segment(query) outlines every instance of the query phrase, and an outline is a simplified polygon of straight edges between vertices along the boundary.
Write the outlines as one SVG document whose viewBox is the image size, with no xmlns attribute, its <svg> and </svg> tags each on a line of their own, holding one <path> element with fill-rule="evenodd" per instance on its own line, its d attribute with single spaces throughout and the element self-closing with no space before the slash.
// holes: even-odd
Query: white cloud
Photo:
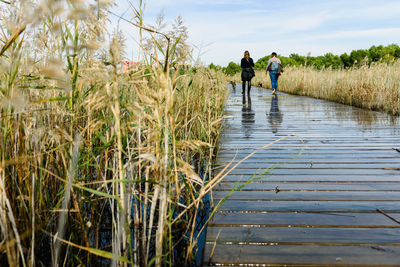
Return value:
<svg viewBox="0 0 400 267">
<path fill-rule="evenodd" d="M 306 0 L 267 1 L 245 0 L 162 0 L 152 1 L 148 0 L 145 16 L 145 23 L 154 25 L 155 16 L 164 8 L 166 17 L 169 23 L 178 15 L 182 15 L 185 24 L 189 29 L 190 42 L 198 46 L 202 44 L 212 44 L 204 48 L 210 51 L 203 56 L 203 60 L 207 63 L 213 62 L 224 66 L 230 61 L 239 61 L 244 49 L 250 50 L 254 59 L 265 56 L 274 51 L 287 55 L 291 53 L 305 54 L 310 52 L 314 55 L 320 55 L 328 52 L 339 53 L 353 49 L 362 48 L 374 44 L 386 44 L 400 41 L 400 26 L 398 18 L 400 11 L 400 0 L 342 0 L 328 1 Z M 123 11 L 127 9 L 123 7 L 118 10 Z M 131 27 L 126 27 L 128 31 Z"/>
<path fill-rule="evenodd" d="M 336 9 L 333 11 L 338 18 L 350 19 L 355 21 L 358 19 L 374 20 L 381 19 L 387 19 L 393 17 L 398 18 L 400 14 L 400 1 L 393 2 L 395 1 L 374 1 L 374 3 L 362 2 L 358 1 L 359 4 L 350 8 L 345 7 L 340 9 Z"/>
<path fill-rule="evenodd" d="M 400 42 L 400 26 L 395 28 L 378 28 L 363 30 L 334 31 L 326 33 L 320 34 L 316 34 L 311 36 L 307 36 L 299 38 L 289 38 L 284 41 L 290 41 L 303 42 L 307 41 L 330 40 L 335 40 L 342 41 L 343 39 L 353 41 L 363 39 L 367 39 L 381 41 L 379 40 L 385 39 L 392 42 Z"/>
<path fill-rule="evenodd" d="M 398 36 L 400 36 L 400 27 L 396 28 L 380 28 L 376 29 L 360 30 L 342 31 L 334 32 L 329 34 L 311 37 L 314 39 L 327 39 L 360 38 L 372 38 L 370 39 L 379 38 L 392 38 Z M 398 41 L 400 38 L 398 37 L 397 37 Z"/>
<path fill-rule="evenodd" d="M 328 21 L 330 19 L 328 14 L 325 12 L 320 12 L 322 13 L 297 16 L 291 16 L 287 19 L 285 19 L 282 21 L 275 22 L 276 26 L 281 28 L 279 29 L 294 31 L 299 30 L 303 31 L 313 29 L 322 26 L 324 22 Z"/>
</svg>

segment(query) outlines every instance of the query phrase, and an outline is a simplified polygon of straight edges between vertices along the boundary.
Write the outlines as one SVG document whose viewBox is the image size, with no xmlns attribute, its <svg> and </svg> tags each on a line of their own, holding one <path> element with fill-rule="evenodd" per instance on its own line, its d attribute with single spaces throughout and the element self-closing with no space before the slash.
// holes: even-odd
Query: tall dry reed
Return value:
<svg viewBox="0 0 400 267">
<path fill-rule="evenodd" d="M 211 177 L 211 162 L 216 150 L 226 94 L 226 82 L 224 74 L 203 68 L 192 70 L 170 69 L 177 44 L 167 36 L 143 26 L 142 18 L 131 24 L 153 35 L 162 34 L 168 41 L 167 47 L 157 46 L 154 55 L 142 54 L 143 62 L 155 62 L 150 65 L 142 64 L 139 69 L 128 74 L 121 73 L 120 63 L 123 58 L 124 44 L 120 35 L 115 33 L 107 46 L 102 45 L 105 41 L 106 23 L 111 1 L 57 1 L 47 0 L 39 3 L 35 1 L 15 1 L 2 8 L 2 46 L 0 54 L 0 231 L 0 265 L 19 266 L 65 266 L 98 266 L 105 265 L 120 266 L 175 265 L 190 264 L 196 251 L 197 233 L 195 229 L 199 211 L 204 208 L 203 198 L 221 177 Z M 141 2 L 137 14 L 143 15 Z"/>
</svg>

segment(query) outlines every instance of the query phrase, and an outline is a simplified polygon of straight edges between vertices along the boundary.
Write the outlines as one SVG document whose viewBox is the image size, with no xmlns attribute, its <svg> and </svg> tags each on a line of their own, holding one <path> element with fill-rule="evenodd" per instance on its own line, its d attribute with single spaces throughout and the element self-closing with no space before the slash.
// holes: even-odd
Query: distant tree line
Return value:
<svg viewBox="0 0 400 267">
<path fill-rule="evenodd" d="M 303 56 L 294 53 L 288 56 L 290 57 L 281 56 L 277 56 L 281 59 L 282 63 L 285 67 L 290 66 L 310 66 L 319 69 L 329 68 L 336 69 L 340 69 L 354 67 L 358 67 L 364 65 L 369 65 L 373 62 L 389 62 L 400 58 L 400 46 L 396 44 L 392 44 L 387 46 L 373 46 L 368 49 L 353 50 L 350 54 L 345 53 L 339 56 L 331 53 L 328 53 L 323 56 L 312 57 L 311 55 Z M 234 62 L 230 62 L 225 68 L 211 63 L 208 68 L 222 70 L 228 75 L 233 75 L 241 71 L 240 65 Z M 266 69 L 270 56 L 268 55 L 258 60 L 255 64 L 255 69 Z"/>
</svg>

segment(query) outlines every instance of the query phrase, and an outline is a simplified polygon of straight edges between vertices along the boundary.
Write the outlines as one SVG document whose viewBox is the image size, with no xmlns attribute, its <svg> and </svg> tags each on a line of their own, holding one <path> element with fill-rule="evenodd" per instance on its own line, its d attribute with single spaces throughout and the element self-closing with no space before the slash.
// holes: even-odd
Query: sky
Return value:
<svg viewBox="0 0 400 267">
<path fill-rule="evenodd" d="M 218 65 L 225 66 L 231 61 L 239 63 L 245 50 L 249 50 L 252 57 L 255 61 L 262 57 L 269 55 L 274 51 L 281 55 L 288 56 L 292 53 L 303 55 L 319 56 L 329 52 L 336 54 L 348 53 L 355 49 L 367 49 L 373 45 L 386 45 L 400 42 L 400 0 L 242 0 L 145 0 L 146 6 L 144 17 L 145 25 L 154 25 L 158 14 L 163 13 L 168 24 L 172 24 L 176 17 L 181 15 L 189 33 L 189 42 L 194 48 L 193 56 L 200 59 L 206 65 L 213 63 Z M 129 24 L 120 20 L 119 27 L 125 33 L 127 40 L 127 57 L 133 60 L 137 59 L 137 31 Z M 139 0 L 117 0 L 118 6 L 112 11 L 130 20 L 133 14 L 129 11 L 129 1 L 135 6 Z M 116 26 L 116 18 L 111 20 L 112 26 Z"/>
</svg>

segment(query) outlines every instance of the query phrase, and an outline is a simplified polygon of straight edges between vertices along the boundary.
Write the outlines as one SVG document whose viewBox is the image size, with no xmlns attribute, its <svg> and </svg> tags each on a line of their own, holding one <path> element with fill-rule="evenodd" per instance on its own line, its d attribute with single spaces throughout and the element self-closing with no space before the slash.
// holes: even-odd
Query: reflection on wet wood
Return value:
<svg viewBox="0 0 400 267">
<path fill-rule="evenodd" d="M 293 169 L 291 168 L 300 169 L 307 169 L 311 168 L 316 169 L 378 169 L 395 170 L 398 168 L 393 168 L 394 165 L 400 161 L 398 159 L 397 162 L 385 163 L 372 162 L 364 163 L 337 163 L 333 162 L 323 163 L 319 163 L 312 161 L 313 162 L 299 163 L 272 163 L 265 165 L 266 162 L 261 162 L 253 164 L 254 163 L 248 162 L 244 163 L 235 169 L 247 169 L 256 170 L 265 167 L 277 169 Z"/>
<path fill-rule="evenodd" d="M 257 169 L 243 169 L 239 168 L 232 170 L 231 174 L 244 174 L 248 176 L 254 175 L 258 177 L 267 172 L 270 175 L 300 175 L 298 174 L 307 175 L 320 175 L 330 173 L 337 175 L 356 175 L 354 174 L 370 176 L 373 175 L 376 177 L 381 177 L 386 175 L 390 176 L 391 175 L 398 177 L 400 176 L 400 171 L 396 170 L 382 169 L 341 169 L 327 168 L 323 169 L 315 168 L 303 168 L 294 170 L 292 169 L 285 169 L 281 168 L 269 169 L 271 168 L 270 164 L 263 164 Z M 397 165 L 396 163 L 392 165 Z"/>
<path fill-rule="evenodd" d="M 322 243 L 327 244 L 331 243 L 348 244 L 381 244 L 379 245 L 393 244 L 400 245 L 400 229 L 374 228 L 312 228 L 290 227 L 244 227 L 235 226 L 231 227 L 214 227 L 210 229 L 209 234 L 210 241 L 216 238 L 219 233 L 217 242 L 221 244 L 227 243 L 258 244 L 267 244 L 272 242 L 276 243 L 295 244 L 299 244 Z"/>
<path fill-rule="evenodd" d="M 245 186 L 241 191 L 276 191 L 277 187 L 280 190 L 277 193 L 283 192 L 287 190 L 300 191 L 306 190 L 307 191 L 372 191 L 382 192 L 389 191 L 400 191 L 400 183 L 377 183 L 373 182 L 365 183 L 356 182 L 352 183 L 342 183 L 338 182 L 334 183 L 319 183 L 315 182 L 311 183 L 303 182 L 304 183 L 288 182 L 258 182 L 256 181 Z M 244 184 L 244 182 L 237 183 L 233 182 L 222 182 L 216 187 L 216 191 L 224 191 L 233 189 L 236 186 L 240 186 Z"/>
<path fill-rule="evenodd" d="M 400 192 L 375 192 L 335 191 L 282 191 L 278 193 L 271 191 L 237 191 L 228 199 L 233 200 L 241 200 L 264 201 L 295 201 L 299 200 L 308 201 L 400 201 Z M 215 191 L 213 195 L 214 199 L 216 200 L 224 198 L 228 195 L 229 191 Z"/>
<path fill-rule="evenodd" d="M 400 266 L 400 224 L 395 220 L 400 220 L 400 153 L 396 151 L 400 146 L 398 119 L 376 112 L 371 112 L 320 100 L 282 94 L 273 99 L 268 90 L 253 88 L 250 102 L 239 94 L 233 92 L 226 108 L 228 117 L 221 141 L 221 148 L 217 161 L 216 171 L 232 161 L 236 163 L 255 150 L 285 135 L 295 133 L 295 137 L 285 140 L 257 153 L 231 172 L 214 191 L 212 196 L 215 203 L 226 197 L 233 188 L 244 185 L 246 180 L 253 176 L 255 181 L 243 187 L 222 204 L 209 224 L 204 259 L 204 266 L 283 266 L 329 266 L 333 265 L 354 266 Z"/>
<path fill-rule="evenodd" d="M 261 226 L 266 227 L 270 226 L 279 227 L 302 227 L 311 228 L 332 227 L 345 228 L 352 227 L 375 228 L 379 227 L 386 228 L 395 228 L 396 234 L 399 237 L 400 226 L 394 221 L 378 213 L 343 213 L 331 211 L 320 211 L 304 212 L 285 212 L 287 213 L 275 212 L 263 213 L 259 211 L 252 213 L 233 213 L 221 212 L 216 214 L 211 226 L 235 226 L 239 225 L 248 226 Z M 398 242 L 400 243 L 400 238 Z"/>
<path fill-rule="evenodd" d="M 364 212 L 375 213 L 377 207 L 378 207 L 388 212 L 400 213 L 400 201 L 393 202 L 391 201 L 353 201 L 350 203 L 343 201 L 299 201 L 301 200 L 293 201 L 271 201 L 266 203 L 261 201 L 231 200 L 230 200 L 223 203 L 219 210 L 223 212 L 234 212 L 251 213 L 260 212 L 258 213 L 267 212 L 276 212 L 280 211 L 285 212 L 319 211 L 349 212 Z"/>
<path fill-rule="evenodd" d="M 287 182 L 291 181 L 300 182 L 320 182 L 318 183 L 327 182 L 344 182 L 348 183 L 359 182 L 374 182 L 378 183 L 383 182 L 398 182 L 399 180 L 398 175 L 390 175 L 382 176 L 363 174 L 365 175 L 348 174 L 344 175 L 330 174 L 317 174 L 319 175 L 311 174 L 275 174 L 270 172 L 265 175 L 257 175 L 257 182 Z M 230 175 L 225 178 L 225 181 L 245 181 L 249 175 L 237 174 L 233 174 L 235 175 Z"/>
<path fill-rule="evenodd" d="M 365 245 L 367 246 L 355 245 L 306 245 L 302 244 L 298 245 L 280 245 L 272 242 L 268 245 L 253 245 L 217 244 L 212 258 L 210 262 L 210 266 L 214 266 L 218 263 L 223 263 L 218 266 L 233 266 L 238 265 L 243 266 L 243 262 L 247 265 L 265 263 L 269 266 L 283 266 L 289 264 L 301 264 L 301 266 L 343 265 L 350 266 L 360 265 L 365 266 L 399 266 L 400 247 L 393 246 Z M 205 258 L 209 259 L 212 245 L 207 244 Z"/>
</svg>

